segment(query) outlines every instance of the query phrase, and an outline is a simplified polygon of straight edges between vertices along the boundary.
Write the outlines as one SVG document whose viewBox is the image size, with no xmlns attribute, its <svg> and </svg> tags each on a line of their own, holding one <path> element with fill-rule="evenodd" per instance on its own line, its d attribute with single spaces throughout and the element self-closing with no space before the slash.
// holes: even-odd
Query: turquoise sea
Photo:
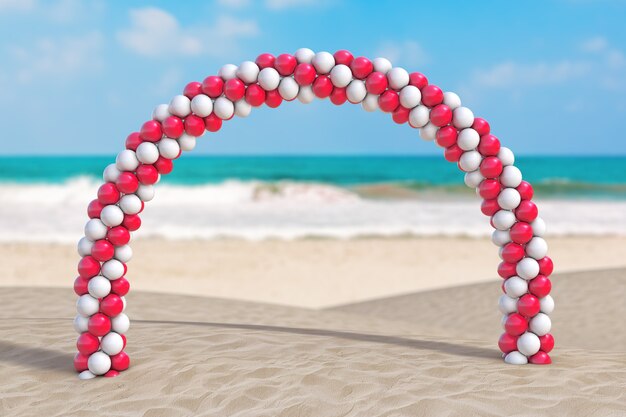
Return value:
<svg viewBox="0 0 626 417">
<path fill-rule="evenodd" d="M 449 163 L 438 156 L 192 156 L 185 156 L 175 162 L 175 171 L 162 179 L 164 184 L 187 185 L 218 184 L 227 181 L 257 181 L 267 184 L 286 181 L 326 184 L 358 191 L 361 195 L 376 197 L 408 196 L 414 193 L 430 192 L 450 194 L 471 192 L 463 184 L 463 175 L 454 164 Z M 515 163 L 521 170 L 525 179 L 534 185 L 538 197 L 577 199 L 581 198 L 626 200 L 626 156 L 584 157 L 520 156 Z M 0 185 L 13 183 L 28 184 L 62 184 L 77 178 L 89 177 L 95 180 L 100 179 L 103 168 L 114 161 L 114 156 L 30 157 L 26 156 L 8 157 L 0 157 Z"/>
</svg>

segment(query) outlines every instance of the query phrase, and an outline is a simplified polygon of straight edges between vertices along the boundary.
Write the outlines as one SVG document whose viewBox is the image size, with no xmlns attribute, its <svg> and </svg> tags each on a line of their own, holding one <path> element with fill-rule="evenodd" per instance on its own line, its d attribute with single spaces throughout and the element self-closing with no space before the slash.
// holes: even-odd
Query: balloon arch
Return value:
<svg viewBox="0 0 626 417">
<path fill-rule="evenodd" d="M 342 50 L 334 54 L 302 48 L 294 54 L 261 54 L 255 60 L 222 67 L 218 74 L 186 85 L 182 95 L 175 96 L 170 103 L 156 106 L 152 118 L 126 139 L 125 148 L 103 172 L 104 183 L 87 209 L 89 218 L 77 247 L 81 258 L 74 287 L 78 297 L 74 327 L 79 334 L 74 364 L 80 378 L 87 379 L 100 375 L 115 376 L 129 367 L 130 361 L 124 350 L 130 323 L 125 311 L 129 283 L 125 277 L 132 252 L 129 244 L 131 233 L 139 229 L 141 222 L 139 215 L 154 195 L 154 183 L 173 170 L 173 162 L 182 152 L 194 149 L 197 137 L 220 130 L 224 121 L 249 115 L 252 109 L 264 104 L 272 108 L 279 107 L 283 100 L 310 103 L 316 98 L 328 98 L 336 105 L 347 103 L 360 104 L 368 112 L 379 110 L 391 114 L 393 121 L 419 129 L 421 137 L 440 146 L 447 161 L 456 163 L 465 174 L 465 184 L 475 190 L 482 199 L 481 211 L 490 218 L 494 231 L 491 240 L 500 247 L 498 273 L 504 279 L 499 303 L 504 331 L 498 342 L 505 362 L 512 364 L 551 364 L 549 353 L 554 346 L 549 315 L 554 307 L 549 276 L 554 268 L 544 239 L 545 225 L 532 201 L 533 189 L 514 165 L 514 154 L 491 133 L 488 122 L 475 116 L 469 108 L 462 106 L 458 94 L 443 91 L 429 82 L 423 74 L 395 67 L 385 58 L 367 59 Z"/>
</svg>

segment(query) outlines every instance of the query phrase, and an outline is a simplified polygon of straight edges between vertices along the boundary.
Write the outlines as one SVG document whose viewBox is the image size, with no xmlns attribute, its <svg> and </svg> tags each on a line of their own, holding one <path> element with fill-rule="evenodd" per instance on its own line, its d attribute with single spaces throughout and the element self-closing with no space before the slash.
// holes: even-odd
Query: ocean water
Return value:
<svg viewBox="0 0 626 417">
<path fill-rule="evenodd" d="M 488 221 L 479 211 L 480 199 L 463 184 L 463 173 L 440 157 L 243 157 L 185 156 L 175 162 L 175 170 L 157 185 L 155 198 L 141 215 L 145 226 L 138 232 L 138 236 L 157 236 L 173 239 L 208 239 L 230 237 L 258 240 L 270 238 L 291 239 L 311 237 L 348 238 L 367 236 L 483 236 L 491 233 Z M 101 182 L 101 172 L 115 157 L 0 157 L 0 241 L 73 241 L 80 237 L 86 217 L 86 208 Z M 546 220 L 552 235 L 589 234 L 626 235 L 626 157 L 519 157 L 516 164 L 535 188 L 541 216 Z"/>
</svg>

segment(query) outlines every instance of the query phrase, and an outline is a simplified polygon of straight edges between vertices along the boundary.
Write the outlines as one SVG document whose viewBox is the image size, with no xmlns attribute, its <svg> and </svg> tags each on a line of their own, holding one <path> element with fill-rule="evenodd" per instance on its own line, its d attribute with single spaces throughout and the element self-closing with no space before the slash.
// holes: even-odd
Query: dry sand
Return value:
<svg viewBox="0 0 626 417">
<path fill-rule="evenodd" d="M 43 282 L 60 285 L 53 271 L 42 269 L 39 277 L 24 276 L 23 286 L 37 281 L 38 288 L 3 287 L 0 292 L 0 416 L 316 416 L 599 416 L 625 416 L 626 408 L 626 269 L 556 274 L 553 280 L 557 308 L 552 316 L 557 345 L 551 366 L 514 366 L 502 364 L 495 342 L 500 331 L 496 301 L 500 289 L 492 282 L 450 287 L 445 290 L 423 291 L 318 310 L 227 299 L 133 291 L 128 297 L 128 313 L 132 321 L 128 350 L 133 367 L 117 378 L 79 381 L 71 367 L 76 335 L 71 327 L 75 297 L 69 288 L 44 288 Z M 172 264 L 172 273 L 154 274 L 154 279 L 176 288 L 179 279 Z M 300 270 L 333 269 L 322 262 L 314 263 L 309 256 Z M 344 256 L 356 263 L 354 251 L 363 256 L 350 242 L 344 242 Z M 236 273 L 247 268 L 244 262 L 240 269 L 234 264 L 231 285 L 240 284 Z M 378 277 L 384 281 L 394 276 L 396 271 L 391 261 L 387 273 Z M 357 287 L 354 298 L 374 298 Z M 254 259 L 252 245 L 238 252 Z M 3 257 L 3 263 L 15 266 L 15 258 Z M 433 274 L 412 277 L 425 281 Z M 195 262 L 210 264 L 205 258 L 197 257 Z M 52 248 L 52 253 L 62 253 L 66 249 Z M 260 280 L 269 275 L 267 271 L 256 276 Z M 36 268 L 36 263 L 15 268 Z M 315 285 L 307 281 L 303 292 Z M 265 247 L 275 251 L 277 242 Z M 318 285 L 327 286 L 324 275 Z M 358 276 L 345 278 L 358 283 Z"/>
</svg>

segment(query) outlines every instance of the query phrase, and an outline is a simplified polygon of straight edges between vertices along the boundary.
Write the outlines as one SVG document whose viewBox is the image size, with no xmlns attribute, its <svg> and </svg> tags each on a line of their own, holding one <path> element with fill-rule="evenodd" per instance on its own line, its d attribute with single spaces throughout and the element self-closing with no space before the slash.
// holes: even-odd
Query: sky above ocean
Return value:
<svg viewBox="0 0 626 417">
<path fill-rule="evenodd" d="M 388 57 L 395 65 L 422 72 L 445 90 L 456 91 L 477 116 L 485 117 L 504 144 L 520 154 L 567 155 L 626 154 L 626 141 L 620 136 L 626 108 L 626 1 L 563 0 L 522 2 L 381 2 L 286 0 L 232 0 L 171 2 L 159 1 L 107 2 L 96 0 L 0 0 L 0 111 L 4 120 L 0 154 L 113 154 L 122 148 L 125 137 L 150 117 L 153 107 L 179 93 L 186 83 L 216 73 L 223 64 L 253 59 L 261 52 L 283 53 L 307 46 L 315 51 L 349 49 L 356 55 Z M 336 107 L 327 101 L 310 104 L 285 103 L 278 109 L 258 108 L 247 118 L 226 122 L 223 130 L 209 137 L 196 153 L 206 154 L 432 154 L 440 151 L 421 141 L 413 128 L 394 125 L 387 114 L 363 112 L 358 105 Z"/>
</svg>

